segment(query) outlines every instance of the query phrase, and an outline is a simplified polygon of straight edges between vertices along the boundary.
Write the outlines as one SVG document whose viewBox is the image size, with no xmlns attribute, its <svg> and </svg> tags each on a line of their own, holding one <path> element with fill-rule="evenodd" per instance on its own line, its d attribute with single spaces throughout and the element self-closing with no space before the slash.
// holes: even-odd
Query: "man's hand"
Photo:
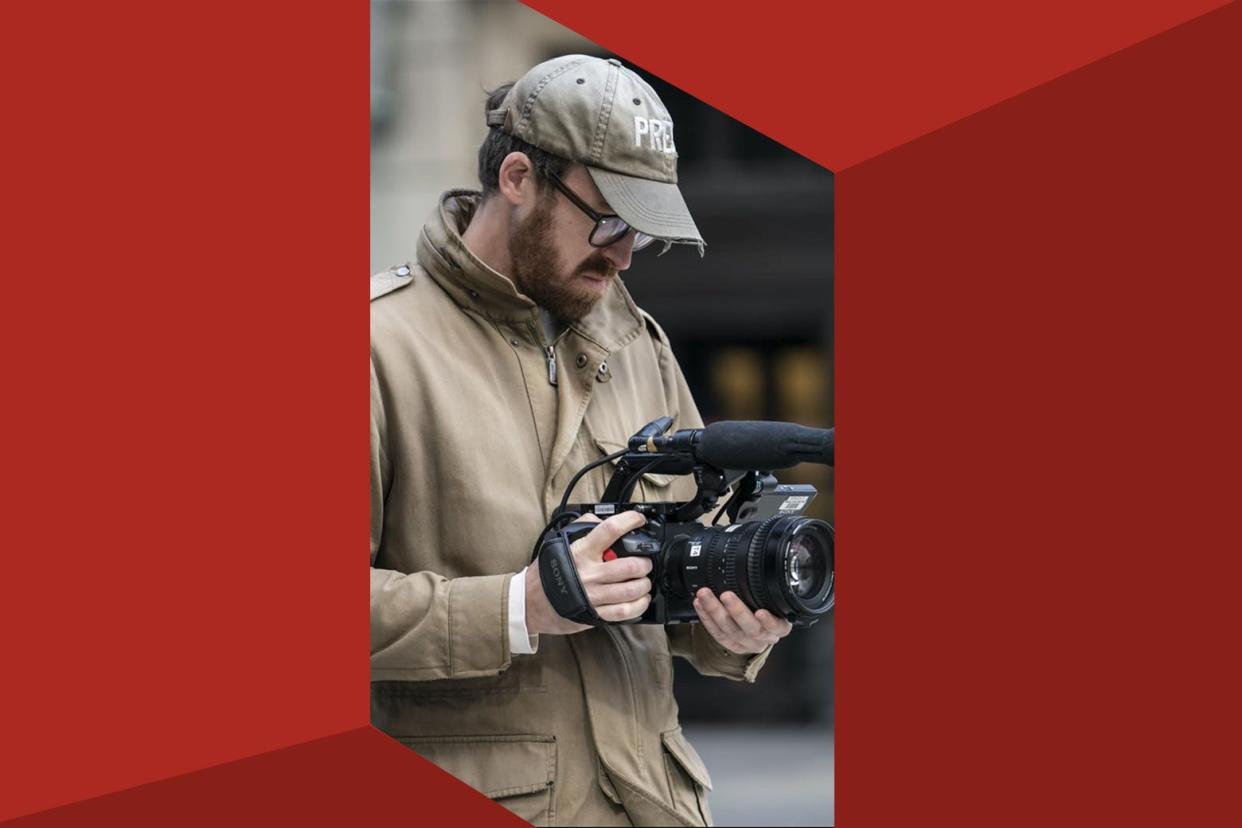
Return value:
<svg viewBox="0 0 1242 828">
<path fill-rule="evenodd" d="M 752 613 L 748 606 L 731 591 L 725 591 L 718 600 L 710 588 L 704 587 L 697 592 L 694 602 L 694 607 L 703 626 L 716 641 L 728 650 L 736 654 L 757 654 L 792 631 L 792 624 L 764 609 Z"/>
<path fill-rule="evenodd" d="M 653 564 L 648 558 L 625 557 L 604 562 L 603 555 L 621 536 L 646 524 L 646 517 L 635 511 L 627 511 L 613 516 L 602 522 L 594 515 L 584 515 L 576 522 L 600 522 L 591 532 L 573 543 L 571 549 L 579 578 L 596 613 L 605 621 L 616 622 L 638 617 L 646 610 L 650 602 L 652 583 L 647 576 Z M 542 586 L 537 559 L 526 570 L 526 626 L 530 634 L 548 633 L 566 635 L 589 629 L 588 625 L 578 624 L 560 616 L 550 604 Z"/>
</svg>

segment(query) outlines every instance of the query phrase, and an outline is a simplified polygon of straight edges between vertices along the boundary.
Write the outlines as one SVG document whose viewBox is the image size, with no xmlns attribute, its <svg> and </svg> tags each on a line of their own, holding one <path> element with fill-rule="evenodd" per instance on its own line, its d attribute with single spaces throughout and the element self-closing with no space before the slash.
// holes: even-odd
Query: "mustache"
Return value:
<svg viewBox="0 0 1242 828">
<path fill-rule="evenodd" d="M 575 275 L 583 275 L 590 274 L 599 276 L 606 279 L 612 279 L 617 275 L 618 271 L 602 257 L 594 256 L 587 260 L 577 268 Z"/>
</svg>

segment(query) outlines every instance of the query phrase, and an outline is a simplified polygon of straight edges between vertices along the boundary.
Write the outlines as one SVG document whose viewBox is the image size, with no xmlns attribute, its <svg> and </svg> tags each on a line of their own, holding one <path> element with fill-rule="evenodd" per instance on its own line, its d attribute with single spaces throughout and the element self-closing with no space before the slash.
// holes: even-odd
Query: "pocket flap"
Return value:
<svg viewBox="0 0 1242 828">
<path fill-rule="evenodd" d="M 705 765 L 697 752 L 684 736 L 680 727 L 671 731 L 663 732 L 661 736 L 664 746 L 686 773 L 706 789 L 711 790 L 712 782 Z"/>
<path fill-rule="evenodd" d="M 555 781 L 556 761 L 556 745 L 554 736 L 522 735 L 407 737 L 398 740 L 447 772 L 492 799 L 535 792 L 548 788 Z"/>
<path fill-rule="evenodd" d="M 628 447 L 628 442 L 613 441 L 596 437 L 594 439 L 597 446 L 605 455 L 612 454 Z M 671 475 L 647 473 L 642 475 L 642 479 L 659 488 L 666 488 L 680 475 Z M 617 465 L 618 459 L 611 460 L 612 465 Z"/>
</svg>

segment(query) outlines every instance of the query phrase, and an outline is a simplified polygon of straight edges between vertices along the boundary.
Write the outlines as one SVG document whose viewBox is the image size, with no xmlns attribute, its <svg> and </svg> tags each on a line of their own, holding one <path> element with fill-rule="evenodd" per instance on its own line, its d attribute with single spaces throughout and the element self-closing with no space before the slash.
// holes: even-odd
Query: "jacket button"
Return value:
<svg viewBox="0 0 1242 828">
<path fill-rule="evenodd" d="M 602 362 L 598 369 L 596 379 L 600 382 L 608 382 L 611 377 L 610 371 L 607 362 Z"/>
<path fill-rule="evenodd" d="M 579 353 L 576 358 L 575 363 L 578 368 L 581 368 L 585 366 L 588 360 L 587 355 L 583 353 Z"/>
<path fill-rule="evenodd" d="M 510 340 L 510 344 L 514 347 L 519 347 L 520 343 L 518 339 L 515 338 Z"/>
<path fill-rule="evenodd" d="M 478 292 L 474 290 L 470 290 L 469 293 L 472 299 L 476 299 L 476 301 L 479 297 L 479 293 Z"/>
<path fill-rule="evenodd" d="M 395 275 L 402 277 L 410 275 L 410 268 L 406 265 L 402 265 L 394 269 Z"/>
</svg>

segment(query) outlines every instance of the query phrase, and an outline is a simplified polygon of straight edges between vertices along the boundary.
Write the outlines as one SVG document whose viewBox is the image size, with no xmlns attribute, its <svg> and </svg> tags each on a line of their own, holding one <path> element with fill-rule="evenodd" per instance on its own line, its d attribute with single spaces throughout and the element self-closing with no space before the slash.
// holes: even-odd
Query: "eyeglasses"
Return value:
<svg viewBox="0 0 1242 828">
<path fill-rule="evenodd" d="M 588 239 L 592 246 L 602 248 L 607 247 L 619 241 L 632 231 L 635 233 L 633 250 L 638 251 L 650 245 L 656 238 L 633 229 L 626 221 L 616 214 L 602 214 L 595 211 L 569 188 L 557 174 L 549 172 L 548 175 L 554 186 L 572 203 L 595 222 Z"/>
</svg>

